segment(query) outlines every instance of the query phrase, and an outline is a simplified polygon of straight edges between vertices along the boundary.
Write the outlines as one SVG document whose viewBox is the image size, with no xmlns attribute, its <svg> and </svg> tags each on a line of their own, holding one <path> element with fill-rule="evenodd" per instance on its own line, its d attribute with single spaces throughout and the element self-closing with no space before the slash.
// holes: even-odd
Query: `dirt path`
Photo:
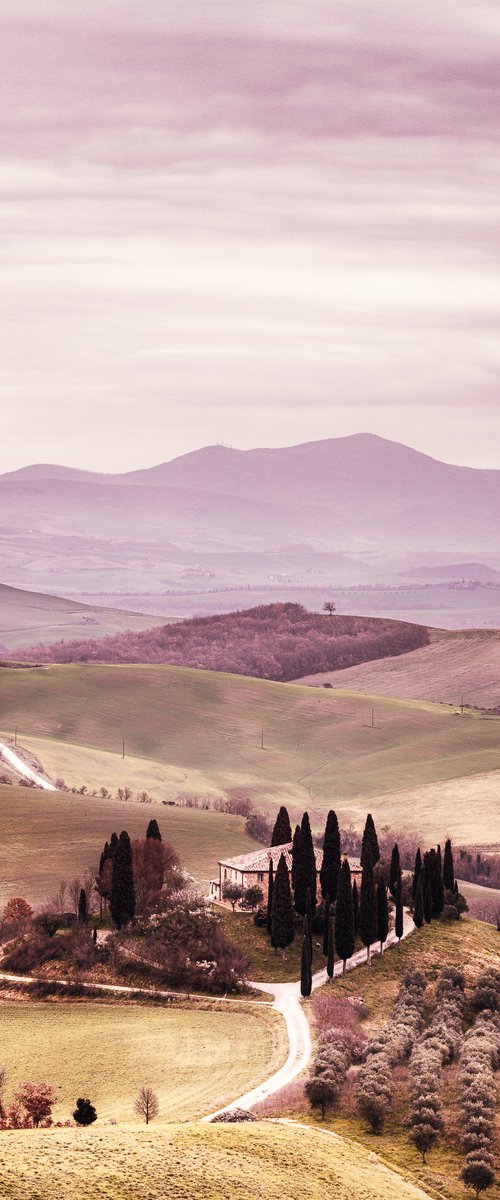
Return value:
<svg viewBox="0 0 500 1200">
<path fill-rule="evenodd" d="M 249 1109 L 279 1091 L 293 1081 L 308 1065 L 311 1054 L 311 1036 L 309 1024 L 303 1005 L 300 992 L 300 981 L 289 983 L 250 982 L 250 987 L 270 993 L 274 996 L 273 1008 L 281 1014 L 286 1024 L 289 1044 L 289 1051 L 287 1060 L 283 1067 L 262 1084 L 236 1099 L 222 1109 L 203 1118 L 205 1122 L 222 1112 L 230 1111 L 237 1108 Z M 354 954 L 348 964 L 348 971 L 366 963 L 366 950 L 362 949 Z M 315 990 L 327 982 L 326 967 L 313 976 L 312 989 Z M 405 912 L 403 937 L 407 937 L 415 928 L 412 917 Z M 398 941 L 392 929 L 385 944 L 384 952 Z M 334 972 L 334 978 L 342 974 L 342 962 L 336 962 Z"/>
<path fill-rule="evenodd" d="M 23 777 L 32 781 L 39 787 L 45 790 L 52 791 L 57 791 L 56 787 L 45 778 L 31 768 L 8 746 L 4 743 L 0 742 L 0 758 L 3 758 L 10 765 Z"/>
</svg>

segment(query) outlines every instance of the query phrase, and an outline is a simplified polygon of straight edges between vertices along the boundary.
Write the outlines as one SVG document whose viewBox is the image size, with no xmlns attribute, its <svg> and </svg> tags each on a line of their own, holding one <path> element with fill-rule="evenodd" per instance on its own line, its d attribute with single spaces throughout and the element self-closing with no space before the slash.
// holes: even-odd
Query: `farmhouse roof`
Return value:
<svg viewBox="0 0 500 1200">
<path fill-rule="evenodd" d="M 284 844 L 267 848 L 263 848 L 249 853 L 220 860 L 218 865 L 224 867 L 241 871 L 245 873 L 264 872 L 268 871 L 270 858 L 273 862 L 273 869 L 277 866 L 282 853 L 290 871 L 292 866 L 292 841 Z M 317 872 L 321 869 L 323 854 L 322 849 L 316 848 L 315 853 Z M 349 858 L 351 870 L 356 871 L 361 870 L 359 861 Z"/>
</svg>

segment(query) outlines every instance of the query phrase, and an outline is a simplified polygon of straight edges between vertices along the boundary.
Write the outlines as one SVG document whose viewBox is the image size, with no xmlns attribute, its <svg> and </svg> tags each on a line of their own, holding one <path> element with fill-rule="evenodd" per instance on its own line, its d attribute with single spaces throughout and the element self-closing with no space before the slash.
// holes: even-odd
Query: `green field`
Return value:
<svg viewBox="0 0 500 1200">
<path fill-rule="evenodd" d="M 22 895 L 33 904 L 39 904 L 57 891 L 61 879 L 69 881 L 89 868 L 98 865 L 101 849 L 113 830 L 127 829 L 131 837 L 144 836 L 148 821 L 154 813 L 158 821 L 163 838 L 172 842 L 179 853 L 184 869 L 207 891 L 207 881 L 217 873 L 217 863 L 220 856 L 253 851 L 257 845 L 245 832 L 243 818 L 203 810 L 146 805 L 131 801 L 104 800 L 69 794 L 44 792 L 33 789 L 0 785 L 0 824 L 4 849 L 8 845 L 8 854 L 4 854 L 0 882 L 0 908 L 11 895 Z"/>
<path fill-rule="evenodd" d="M 141 1085 L 151 1085 L 158 1096 L 162 1122 L 190 1120 L 217 1109 L 255 1085 L 279 1067 L 286 1057 L 284 1026 L 279 1016 L 263 1006 L 253 1008 L 238 1004 L 212 1004 L 211 1010 L 195 1006 L 169 1009 L 107 1002 L 78 1003 L 65 1001 L 41 1002 L 27 1000 L 0 1003 L 2 1035 L 1 1059 L 8 1069 L 6 1096 L 8 1101 L 22 1079 L 46 1080 L 52 1084 L 58 1096 L 53 1118 L 63 1120 L 70 1116 L 77 1096 L 89 1096 L 96 1107 L 100 1124 L 110 1121 L 138 1123 L 133 1110 L 134 1099 Z"/>
<path fill-rule="evenodd" d="M 29 645 L 46 644 L 64 639 L 92 639 L 129 630 L 143 630 L 159 624 L 159 617 L 116 609 L 113 605 L 108 608 L 80 603 L 71 599 L 15 588 L 0 584 L 0 644 L 12 650 Z"/>
<path fill-rule="evenodd" d="M 386 1167 L 375 1154 L 309 1129 L 259 1123 L 248 1126 L 191 1125 L 135 1129 L 47 1130 L 4 1133 L 0 1140 L 0 1170 L 4 1200 L 53 1200 L 54 1195 L 73 1200 L 88 1196 L 95 1200 L 293 1200 L 324 1200 L 325 1195 L 340 1200 L 426 1200 L 426 1193 Z"/>
<path fill-rule="evenodd" d="M 488 844 L 498 835 L 491 820 L 491 796 L 482 799 L 480 787 L 475 791 L 475 777 L 500 770 L 500 718 L 463 717 L 439 706 L 312 689 L 241 677 L 162 666 L 87 666 L 77 665 L 0 671 L 0 725 L 6 734 L 18 728 L 18 742 L 31 738 L 48 739 L 46 756 L 43 740 L 36 743 L 52 774 L 61 774 L 55 761 L 58 745 L 67 775 L 69 746 L 75 778 L 66 781 L 81 783 L 86 755 L 79 756 L 79 747 L 105 750 L 119 766 L 123 737 L 127 755 L 120 770 L 134 772 L 139 758 L 141 773 L 151 761 L 155 796 L 193 790 L 227 794 L 235 788 L 251 797 L 257 807 L 274 809 L 284 800 L 296 818 L 307 805 L 316 826 L 322 825 L 327 807 L 338 807 L 342 823 L 363 822 L 368 802 L 381 821 L 405 828 L 420 828 L 425 836 L 441 838 L 446 831 L 458 840 Z M 440 804 L 438 787 L 461 777 L 471 786 L 452 803 L 448 794 Z M 416 789 L 431 784 L 429 804 L 424 816 L 412 800 Z M 164 786 L 158 784 L 158 767 L 165 769 Z M 149 787 L 149 779 L 140 773 L 142 787 Z"/>
</svg>

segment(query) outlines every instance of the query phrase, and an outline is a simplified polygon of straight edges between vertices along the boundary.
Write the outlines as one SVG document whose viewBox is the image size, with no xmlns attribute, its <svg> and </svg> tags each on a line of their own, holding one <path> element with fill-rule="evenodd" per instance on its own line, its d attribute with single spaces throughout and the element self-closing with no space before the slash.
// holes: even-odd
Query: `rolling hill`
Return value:
<svg viewBox="0 0 500 1200">
<path fill-rule="evenodd" d="M 447 631 L 430 630 L 430 644 L 395 658 L 380 660 L 344 669 L 304 676 L 294 682 L 304 684 L 319 685 L 329 683 L 335 688 L 372 693 L 409 700 L 425 700 L 439 703 L 459 705 L 464 697 L 464 704 L 481 708 L 495 708 L 500 705 L 500 630 Z"/>
<path fill-rule="evenodd" d="M 284 448 L 241 451 L 213 445 L 151 468 L 120 475 L 101 475 L 60 466 L 34 465 L 0 477 L 1 542 L 0 573 L 10 584 L 27 584 L 37 590 L 66 590 L 69 577 L 74 593 L 106 591 L 160 592 L 194 582 L 198 590 L 292 580 L 323 585 L 378 579 L 425 561 L 458 562 L 478 559 L 493 567 L 499 565 L 496 531 L 500 518 L 500 472 L 447 465 L 399 444 L 366 433 Z"/>
<path fill-rule="evenodd" d="M 93 639 L 130 630 L 142 631 L 157 623 L 156 617 L 79 603 L 69 599 L 42 593 L 36 593 L 0 584 L 0 647 L 15 650 L 27 644 L 48 643 L 77 636 L 81 640 Z"/>
<path fill-rule="evenodd" d="M 0 670 L 0 726 L 6 734 L 17 726 L 19 743 L 35 751 L 51 777 L 63 776 L 68 784 L 113 787 L 126 781 L 136 790 L 147 787 L 158 800 L 184 792 L 247 795 L 258 809 L 273 811 L 284 801 L 295 818 L 307 807 L 317 828 L 322 828 L 328 807 L 336 806 L 342 823 L 361 827 L 369 806 L 379 822 L 441 840 L 446 832 L 459 842 L 489 845 L 499 840 L 490 815 L 500 776 L 500 718 L 461 717 L 455 710 L 429 704 L 300 687 L 235 676 L 163 666 L 70 666 Z"/>
</svg>

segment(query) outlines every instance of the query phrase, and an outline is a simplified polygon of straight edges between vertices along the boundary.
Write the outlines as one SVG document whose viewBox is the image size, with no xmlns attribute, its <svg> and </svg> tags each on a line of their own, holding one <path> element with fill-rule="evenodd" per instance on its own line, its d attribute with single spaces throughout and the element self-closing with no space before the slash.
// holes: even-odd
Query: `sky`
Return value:
<svg viewBox="0 0 500 1200">
<path fill-rule="evenodd" d="M 37 461 L 119 471 L 166 460 L 199 446 L 220 441 L 240 448 L 286 444 L 365 431 L 400 440 L 446 461 L 500 467 L 499 176 L 500 11 L 495 0 L 420 0 L 250 0 L 31 0 L 5 0 L 0 16 L 0 219 L 2 231 L 0 273 L 0 472 Z"/>
</svg>

